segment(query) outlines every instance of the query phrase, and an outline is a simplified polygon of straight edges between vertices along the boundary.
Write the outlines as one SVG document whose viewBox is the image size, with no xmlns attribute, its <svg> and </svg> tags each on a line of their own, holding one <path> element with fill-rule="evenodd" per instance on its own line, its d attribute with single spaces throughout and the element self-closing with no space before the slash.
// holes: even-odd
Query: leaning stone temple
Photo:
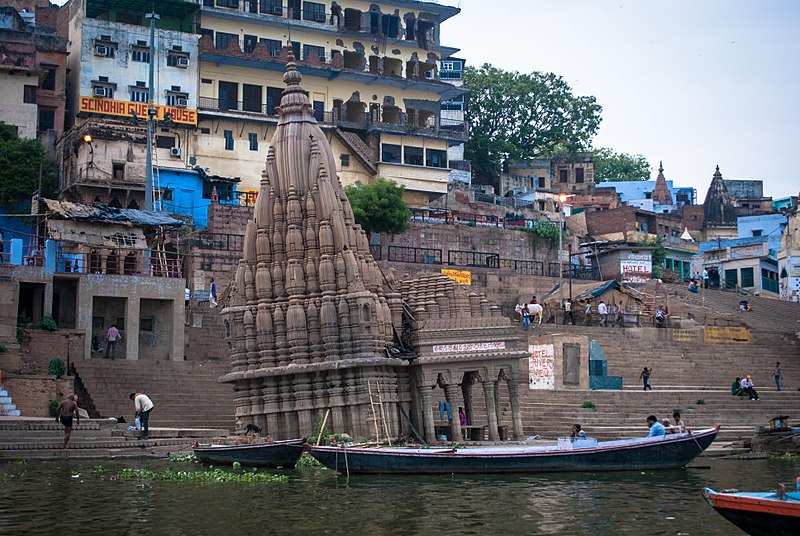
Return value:
<svg viewBox="0 0 800 536">
<path fill-rule="evenodd" d="M 520 362 L 527 354 L 510 321 L 483 297 L 442 276 L 435 275 L 398 283 L 385 276 L 370 254 L 367 237 L 355 220 L 348 200 L 337 177 L 334 156 L 326 138 L 312 114 L 312 106 L 300 84 L 302 77 L 292 60 L 285 73 L 278 125 L 270 146 L 252 221 L 247 224 L 243 253 L 224 308 L 231 356 L 231 370 L 220 381 L 233 383 L 236 425 L 255 424 L 275 439 L 308 436 L 329 409 L 328 431 L 346 432 L 355 438 L 399 436 L 414 428 L 431 441 L 437 433 L 433 409 L 446 399 L 452 411 L 448 431 L 454 439 L 459 437 L 457 407 L 464 407 L 473 424 L 486 425 L 490 439 L 498 439 L 503 404 L 511 405 L 513 436 L 522 436 L 519 398 Z"/>
</svg>

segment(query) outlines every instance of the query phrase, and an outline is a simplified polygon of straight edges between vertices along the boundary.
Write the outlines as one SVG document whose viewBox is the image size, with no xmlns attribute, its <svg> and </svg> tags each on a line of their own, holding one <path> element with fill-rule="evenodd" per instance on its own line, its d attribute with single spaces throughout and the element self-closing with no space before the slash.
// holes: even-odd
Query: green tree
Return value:
<svg viewBox="0 0 800 536">
<path fill-rule="evenodd" d="M 356 221 L 367 232 L 401 233 L 408 228 L 411 213 L 403 200 L 403 187 L 379 177 L 376 181 L 366 184 L 359 184 L 347 186 L 345 191 L 352 207 Z"/>
<path fill-rule="evenodd" d="M 36 140 L 19 138 L 13 126 L 0 122 L 0 207 L 7 209 L 15 209 L 21 201 L 30 200 L 33 193 L 39 186 L 39 173 L 41 164 L 42 176 L 42 193 L 45 197 L 54 195 L 57 190 L 57 171 L 55 165 L 46 158 L 45 150 L 41 143 Z"/>
<path fill-rule="evenodd" d="M 466 118 L 470 126 L 470 137 L 465 146 L 466 158 L 470 160 L 477 176 L 493 180 L 499 176 L 502 161 L 506 159 L 527 159 L 546 156 L 558 152 L 574 152 L 587 149 L 600 124 L 602 108 L 593 96 L 576 96 L 567 82 L 557 74 L 537 72 L 527 74 L 502 70 L 489 64 L 485 64 L 478 68 L 466 68 L 464 76 L 465 85 L 469 92 Z"/>
<path fill-rule="evenodd" d="M 594 175 L 596 183 L 607 181 L 640 181 L 649 180 L 650 176 L 650 165 L 647 159 L 642 154 L 629 154 L 615 151 L 609 148 L 598 148 L 593 152 L 594 162 Z"/>
</svg>

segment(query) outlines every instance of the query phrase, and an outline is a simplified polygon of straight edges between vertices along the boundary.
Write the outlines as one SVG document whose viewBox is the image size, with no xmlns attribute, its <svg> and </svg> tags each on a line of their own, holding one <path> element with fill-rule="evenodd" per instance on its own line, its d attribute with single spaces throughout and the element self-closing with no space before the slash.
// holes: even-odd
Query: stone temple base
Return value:
<svg viewBox="0 0 800 536">
<path fill-rule="evenodd" d="M 315 440 L 311 435 L 318 433 L 326 412 L 330 410 L 325 433 L 347 433 L 356 441 L 375 441 L 377 425 L 380 438 L 386 438 L 386 427 L 390 437 L 398 437 L 404 429 L 401 405 L 406 415 L 411 415 L 408 373 L 406 367 L 378 366 L 372 367 L 361 365 L 357 368 L 329 368 L 317 371 L 292 373 L 236 381 L 234 403 L 238 430 L 252 423 L 262 429 L 262 435 L 268 435 L 277 440 L 304 437 Z M 378 401 L 383 401 L 383 415 Z M 370 404 L 370 389 L 374 405 Z"/>
</svg>

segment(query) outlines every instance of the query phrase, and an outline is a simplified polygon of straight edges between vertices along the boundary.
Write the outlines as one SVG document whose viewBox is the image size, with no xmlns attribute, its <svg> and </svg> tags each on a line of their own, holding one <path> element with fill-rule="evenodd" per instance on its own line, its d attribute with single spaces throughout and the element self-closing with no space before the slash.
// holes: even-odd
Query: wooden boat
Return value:
<svg viewBox="0 0 800 536">
<path fill-rule="evenodd" d="M 717 492 L 709 488 L 703 489 L 703 495 L 707 501 L 719 514 L 751 536 L 795 536 L 800 535 L 800 483 L 795 492 L 788 492 L 781 486 L 777 492 L 740 492 L 736 490 L 728 490 Z"/>
<path fill-rule="evenodd" d="M 306 446 L 309 453 L 325 466 L 343 473 L 438 474 L 477 473 L 527 473 L 581 471 L 609 471 L 663 469 L 683 467 L 706 449 L 716 437 L 719 427 L 652 438 L 640 438 L 595 442 L 589 446 L 534 446 L 471 448 L 351 448 L 340 446 Z"/>
<path fill-rule="evenodd" d="M 274 467 L 293 468 L 302 454 L 304 439 L 293 439 L 291 440 L 275 441 L 267 443 L 232 445 L 202 445 L 194 448 L 194 454 L 201 462 L 219 464 L 230 464 L 237 462 L 245 466 Z"/>
</svg>

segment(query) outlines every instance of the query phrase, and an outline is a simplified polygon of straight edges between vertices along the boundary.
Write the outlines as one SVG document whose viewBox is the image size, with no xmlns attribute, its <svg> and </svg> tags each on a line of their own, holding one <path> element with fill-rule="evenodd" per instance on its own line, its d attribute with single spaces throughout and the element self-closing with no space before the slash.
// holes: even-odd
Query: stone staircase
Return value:
<svg viewBox="0 0 800 536">
<path fill-rule="evenodd" d="M 16 406 L 13 402 L 12 398 L 6 389 L 0 387 L 0 415 L 5 416 L 20 416 L 21 414 L 20 410 Z"/>
<path fill-rule="evenodd" d="M 52 419 L 9 417 L 0 417 L 0 459 L 23 459 L 64 457 L 77 458 L 163 456 L 170 452 L 188 450 L 195 441 L 208 441 L 212 438 L 218 438 L 226 434 L 226 430 L 212 429 L 178 429 L 156 428 L 150 430 L 150 439 L 140 440 L 126 431 L 127 425 L 119 424 L 110 419 L 84 419 L 73 430 L 68 450 L 63 450 L 63 427 Z"/>
<path fill-rule="evenodd" d="M 132 423 L 134 413 L 133 402 L 129 400 L 129 394 L 134 391 L 143 392 L 150 396 L 156 406 L 151 416 L 151 423 L 155 426 L 182 428 L 187 427 L 230 429 L 234 428 L 233 407 L 233 393 L 230 386 L 218 383 L 217 378 L 224 374 L 226 366 L 222 361 L 192 362 L 116 360 L 112 361 L 96 359 L 75 362 L 75 368 L 99 415 L 103 417 L 113 417 L 122 416 Z"/>
<path fill-rule="evenodd" d="M 607 358 L 609 374 L 623 376 L 623 391 L 530 391 L 523 387 L 522 410 L 526 433 L 550 438 L 567 435 L 573 423 L 580 423 L 589 434 L 601 438 L 644 435 L 647 430 L 645 419 L 650 413 L 670 420 L 673 410 L 679 409 L 691 427 L 722 426 L 718 441 L 739 442 L 751 436 L 755 428 L 777 415 L 800 416 L 800 346 L 793 335 L 772 331 L 753 331 L 752 343 L 704 344 L 701 327 L 696 328 L 697 340 L 680 340 L 685 333 L 674 333 L 668 329 L 645 328 L 631 329 L 551 325 L 536 328 L 535 333 L 564 333 L 588 336 L 601 344 Z M 730 385 L 734 377 L 752 374 L 761 400 L 751 401 L 730 395 Z M 770 374 L 777 360 L 782 363 L 784 390 L 778 393 Z M 643 392 L 639 375 L 644 366 L 651 367 L 653 391 Z M 593 402 L 594 409 L 581 408 L 585 401 Z"/>
</svg>

